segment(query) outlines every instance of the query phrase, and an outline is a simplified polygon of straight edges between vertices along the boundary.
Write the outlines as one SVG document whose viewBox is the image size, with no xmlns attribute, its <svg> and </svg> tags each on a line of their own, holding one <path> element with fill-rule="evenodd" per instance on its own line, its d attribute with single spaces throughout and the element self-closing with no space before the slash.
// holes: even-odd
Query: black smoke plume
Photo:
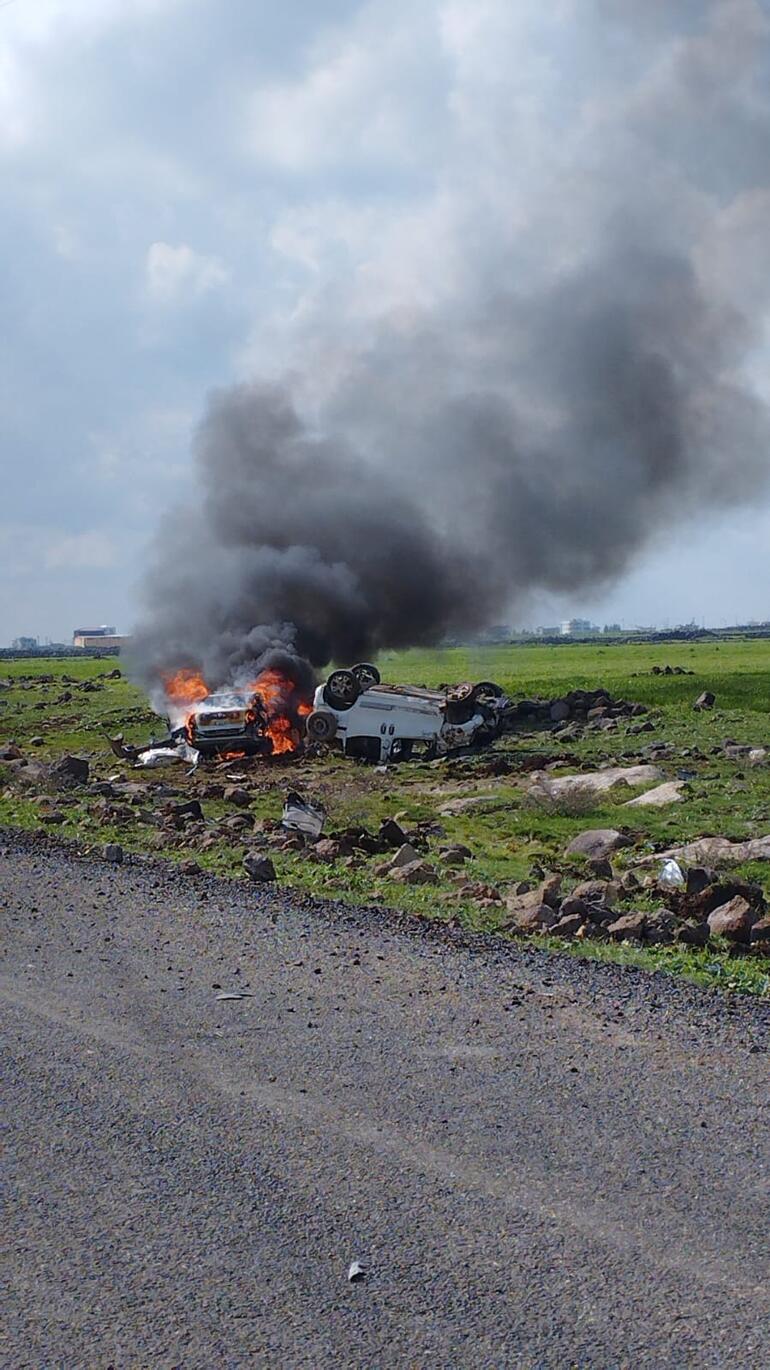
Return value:
<svg viewBox="0 0 770 1370">
<path fill-rule="evenodd" d="M 236 679 L 245 666 L 281 658 L 296 670 L 369 658 L 384 648 L 433 643 L 448 635 L 478 630 L 538 591 L 568 592 L 613 582 L 649 540 L 682 535 L 697 512 L 746 502 L 764 487 L 770 466 L 768 407 L 744 377 L 761 335 L 749 301 L 736 302 L 675 238 L 653 190 L 637 196 L 633 212 L 609 216 L 569 270 L 539 271 L 532 287 L 482 284 L 453 303 L 380 324 L 374 340 L 360 347 L 310 418 L 299 398 L 303 384 L 258 382 L 215 393 L 198 432 L 188 501 L 163 524 L 145 584 L 145 612 L 135 638 L 135 671 L 149 687 L 178 667 L 197 666 L 211 684 Z M 501 254 L 500 280 L 516 279 L 515 264 Z"/>
</svg>

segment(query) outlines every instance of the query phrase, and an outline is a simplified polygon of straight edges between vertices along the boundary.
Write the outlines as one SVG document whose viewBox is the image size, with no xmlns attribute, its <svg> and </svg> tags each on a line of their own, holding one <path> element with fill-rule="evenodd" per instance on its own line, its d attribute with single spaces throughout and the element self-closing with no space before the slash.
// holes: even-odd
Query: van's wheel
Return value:
<svg viewBox="0 0 770 1370">
<path fill-rule="evenodd" d="M 381 683 L 381 676 L 379 671 L 375 665 L 366 662 L 354 665 L 352 669 L 352 673 L 360 684 L 362 691 Z"/>
<path fill-rule="evenodd" d="M 362 688 L 357 678 L 351 670 L 341 669 L 332 672 L 328 678 L 324 687 L 323 696 L 326 703 L 333 709 L 345 710 L 352 707 L 362 692 Z"/>
<path fill-rule="evenodd" d="M 464 704 L 472 701 L 474 690 L 474 686 L 469 682 L 463 682 L 450 688 L 447 692 L 447 699 L 450 703 L 457 704 Z"/>
<path fill-rule="evenodd" d="M 327 742 L 333 739 L 337 731 L 337 721 L 334 715 L 325 711 L 317 710 L 307 716 L 305 725 L 307 738 L 316 742 Z"/>
<path fill-rule="evenodd" d="M 472 697 L 474 703 L 478 702 L 481 703 L 501 698 L 503 694 L 502 688 L 494 682 L 486 681 L 478 682 L 473 688 Z"/>
<path fill-rule="evenodd" d="M 398 739 L 394 743 L 391 749 L 391 759 L 395 761 L 406 761 L 411 760 L 413 753 L 413 741 L 409 739 Z"/>
</svg>

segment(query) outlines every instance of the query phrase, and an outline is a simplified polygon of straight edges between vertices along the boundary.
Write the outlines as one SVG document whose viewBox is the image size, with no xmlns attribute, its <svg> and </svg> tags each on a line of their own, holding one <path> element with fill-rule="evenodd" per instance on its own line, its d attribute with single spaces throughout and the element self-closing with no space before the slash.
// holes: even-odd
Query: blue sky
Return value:
<svg viewBox="0 0 770 1370">
<path fill-rule="evenodd" d="M 742 379 L 766 400 L 770 293 L 770 163 L 768 126 L 770 19 L 759 0 L 692 0 L 677 6 L 621 0 L 390 0 L 269 3 L 265 0 L 18 0 L 0 9 L 0 250 L 3 328 L 0 332 L 0 573 L 0 643 L 24 632 L 65 639 L 81 621 L 132 624 L 146 547 L 164 510 L 180 496 L 195 496 L 189 441 L 211 388 L 255 377 L 295 376 L 309 413 L 330 407 L 358 349 L 369 347 L 378 330 L 421 314 L 450 321 L 480 289 L 543 283 L 571 265 L 614 216 L 639 209 L 655 215 L 656 231 L 689 260 L 726 306 L 751 318 L 751 336 L 741 361 Z M 770 499 L 760 482 L 743 505 L 707 511 L 673 507 L 617 582 L 554 597 L 537 590 L 510 611 L 518 622 L 548 621 L 575 612 L 630 622 L 770 616 Z"/>
</svg>

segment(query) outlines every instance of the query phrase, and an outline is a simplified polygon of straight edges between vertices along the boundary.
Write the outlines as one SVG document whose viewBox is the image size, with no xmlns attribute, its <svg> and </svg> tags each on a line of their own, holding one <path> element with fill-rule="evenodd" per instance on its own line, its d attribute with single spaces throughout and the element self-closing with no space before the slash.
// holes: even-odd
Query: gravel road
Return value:
<svg viewBox="0 0 770 1370">
<path fill-rule="evenodd" d="M 8 1266 L 3 1364 L 12 1367 L 500 1367 L 758 1367 L 770 1364 L 770 1288 L 767 1119 L 770 1010 L 756 1000 L 731 1000 L 670 981 L 430 929 L 401 917 L 288 897 L 280 892 L 175 874 L 155 862 L 134 860 L 119 866 L 74 856 L 52 840 L 0 833 L 0 901 L 6 933 L 0 986 L 9 1196 L 4 1223 Z M 354 1259 L 367 1269 L 360 1282 L 346 1278 Z"/>
</svg>

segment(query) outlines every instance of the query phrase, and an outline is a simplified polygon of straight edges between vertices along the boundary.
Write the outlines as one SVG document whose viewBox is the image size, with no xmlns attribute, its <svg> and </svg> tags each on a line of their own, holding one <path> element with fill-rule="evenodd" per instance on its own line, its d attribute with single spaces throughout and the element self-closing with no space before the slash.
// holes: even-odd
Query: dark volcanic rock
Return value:
<svg viewBox="0 0 770 1370">
<path fill-rule="evenodd" d="M 770 943 L 770 916 L 765 916 L 753 924 L 750 935 L 752 943 Z"/>
<path fill-rule="evenodd" d="M 271 882 L 276 880 L 276 873 L 272 861 L 267 857 L 252 852 L 245 855 L 243 859 L 243 866 L 250 879 L 256 882 Z"/>
<path fill-rule="evenodd" d="M 738 895 L 727 903 L 715 909 L 708 917 L 708 926 L 712 936 L 723 936 L 729 940 L 746 945 L 750 941 L 752 925 L 757 921 L 748 900 Z"/>
<path fill-rule="evenodd" d="M 676 931 L 675 936 L 676 941 L 688 946 L 703 947 L 707 945 L 709 938 L 709 930 L 707 922 L 699 923 L 693 920 L 689 920 L 679 926 Z"/>
<path fill-rule="evenodd" d="M 408 841 L 407 835 L 396 820 L 390 818 L 382 819 L 379 830 L 379 837 L 388 847 L 398 848 Z"/>
<path fill-rule="evenodd" d="M 191 799 L 183 802 L 171 805 L 169 811 L 175 819 L 187 819 L 202 820 L 204 816 L 199 799 Z"/>
<path fill-rule="evenodd" d="M 631 844 L 630 839 L 615 829 L 595 829 L 582 832 L 572 839 L 566 849 L 566 855 L 582 855 L 595 860 L 600 860 L 608 857 L 614 852 Z"/>
<path fill-rule="evenodd" d="M 64 787 L 79 784 L 84 784 L 88 781 L 90 769 L 88 759 L 72 755 L 66 755 L 51 767 L 51 776 L 55 783 Z"/>
<path fill-rule="evenodd" d="M 608 926 L 607 931 L 614 940 L 644 940 L 647 924 L 647 915 L 643 912 L 636 912 L 622 916 Z"/>
</svg>

